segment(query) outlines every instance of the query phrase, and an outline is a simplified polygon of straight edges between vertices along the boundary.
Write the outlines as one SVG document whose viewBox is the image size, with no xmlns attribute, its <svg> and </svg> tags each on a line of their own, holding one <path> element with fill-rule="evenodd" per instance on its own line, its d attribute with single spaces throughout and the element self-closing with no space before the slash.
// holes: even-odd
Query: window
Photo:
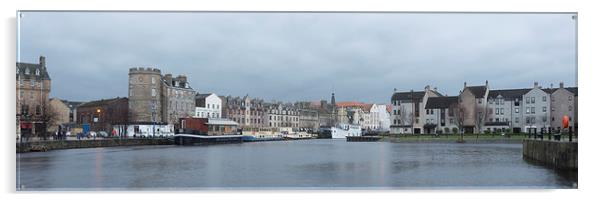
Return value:
<svg viewBox="0 0 602 202">
<path fill-rule="evenodd" d="M 551 111 L 555 111 L 555 108 L 553 107 L 551 107 Z"/>
<path fill-rule="evenodd" d="M 572 100 L 572 96 L 569 96 L 568 100 L 569 99 L 570 102 Z"/>
<path fill-rule="evenodd" d="M 38 77 L 40 73 L 39 69 L 36 69 L 35 74 L 36 75 L 38 75 Z"/>
<path fill-rule="evenodd" d="M 496 105 L 497 105 L 501 104 L 499 103 L 499 99 L 496 99 Z"/>
<path fill-rule="evenodd" d="M 531 107 L 531 114 L 535 114 L 535 107 Z"/>
<path fill-rule="evenodd" d="M 530 114 L 530 107 L 527 107 L 526 110 L 526 114 Z"/>
<path fill-rule="evenodd" d="M 482 102 L 482 98 L 479 98 L 478 101 L 479 104 L 483 103 Z"/>
<path fill-rule="evenodd" d="M 569 106 L 568 110 L 569 108 L 569 111 L 572 111 L 572 106 Z"/>
<path fill-rule="evenodd" d="M 542 106 L 542 112 L 546 112 L 547 110 L 548 109 L 544 106 L 543 108 Z"/>
<path fill-rule="evenodd" d="M 531 97 L 531 103 L 533 103 L 534 105 L 535 101 L 535 97 Z"/>
<path fill-rule="evenodd" d="M 35 111 L 36 115 L 40 115 L 41 113 L 41 107 L 42 106 L 38 105 L 36 107 L 36 113 Z"/>
<path fill-rule="evenodd" d="M 530 104 L 531 102 L 530 103 L 530 98 L 528 96 L 526 99 L 526 104 Z"/>
<path fill-rule="evenodd" d="M 515 119 L 515 123 L 519 123 L 519 118 L 517 116 Z"/>
<path fill-rule="evenodd" d="M 32 79 L 30 83 L 32 87 L 35 85 L 35 80 Z"/>
<path fill-rule="evenodd" d="M 154 84 L 155 84 L 155 77 L 151 77 L 151 83 Z"/>
<path fill-rule="evenodd" d="M 500 108 L 500 114 L 503 115 L 504 115 L 504 108 Z"/>
<path fill-rule="evenodd" d="M 151 90 L 151 94 L 154 98 L 156 95 L 156 90 L 157 89 L 153 88 Z M 176 108 L 177 108 L 177 107 L 176 106 Z"/>
<path fill-rule="evenodd" d="M 515 108 L 515 113 L 519 113 L 520 112 L 519 108 Z"/>
<path fill-rule="evenodd" d="M 498 115 L 500 114 L 500 109 L 498 108 L 496 108 L 496 113 L 495 111 L 496 115 Z"/>
<path fill-rule="evenodd" d="M 25 74 L 28 75 L 30 74 L 30 71 L 27 67 L 25 70 Z"/>
<path fill-rule="evenodd" d="M 545 96 L 543 96 L 542 99 L 543 102 L 546 102 L 547 101 L 547 97 Z"/>
</svg>

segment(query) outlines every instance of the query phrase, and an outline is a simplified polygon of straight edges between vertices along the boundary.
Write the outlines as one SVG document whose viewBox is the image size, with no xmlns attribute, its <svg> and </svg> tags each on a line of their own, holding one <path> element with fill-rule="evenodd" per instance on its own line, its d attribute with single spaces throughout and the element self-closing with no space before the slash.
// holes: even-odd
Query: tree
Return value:
<svg viewBox="0 0 602 202">
<path fill-rule="evenodd" d="M 48 138 L 47 137 L 47 132 L 48 134 L 47 127 L 58 123 L 58 114 L 48 103 L 48 101 L 44 101 L 40 107 L 41 107 L 41 112 L 39 116 L 38 115 L 38 120 L 42 122 L 43 126 L 43 129 L 42 134 L 44 139 Z"/>
<path fill-rule="evenodd" d="M 451 107 L 454 114 L 455 114 L 459 129 L 460 128 L 461 128 L 460 135 L 460 140 L 458 140 L 458 142 L 463 143 L 464 141 L 463 137 L 464 131 L 462 128 L 463 128 L 465 119 L 465 107 L 461 104 L 456 104 Z"/>
</svg>

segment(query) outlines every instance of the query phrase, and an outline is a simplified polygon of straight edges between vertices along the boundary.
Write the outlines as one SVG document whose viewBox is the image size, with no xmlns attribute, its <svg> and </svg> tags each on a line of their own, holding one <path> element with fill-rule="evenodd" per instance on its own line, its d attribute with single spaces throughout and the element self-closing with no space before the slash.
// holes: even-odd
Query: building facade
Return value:
<svg viewBox="0 0 602 202">
<path fill-rule="evenodd" d="M 424 129 L 425 133 L 430 134 L 441 134 L 443 133 L 448 134 L 457 133 L 459 132 L 459 128 L 457 120 L 458 96 L 443 96 L 439 97 L 429 97 L 426 104 L 425 109 L 425 122 Z"/>
<path fill-rule="evenodd" d="M 222 101 L 220 97 L 213 93 L 209 93 L 211 94 L 197 94 L 195 103 L 196 105 L 195 112 L 195 116 L 193 117 L 200 118 L 221 118 L 222 110 Z"/>
<path fill-rule="evenodd" d="M 45 136 L 47 131 L 47 124 L 53 120 L 52 114 L 48 113 L 50 111 L 49 100 L 49 95 L 51 88 L 51 80 L 46 65 L 46 61 L 44 56 L 40 56 L 38 64 L 17 62 L 16 67 L 16 112 L 17 136 L 19 139 L 22 135 L 26 137 L 39 136 Z"/>
<path fill-rule="evenodd" d="M 267 127 L 279 127 L 299 128 L 299 111 L 293 104 L 287 103 L 269 103 L 265 105 L 265 110 L 264 123 L 267 123 Z"/>
<path fill-rule="evenodd" d="M 266 125 L 264 119 L 265 109 L 263 100 L 255 98 L 252 98 L 247 95 L 242 98 L 229 96 L 222 97 L 222 116 L 225 118 L 230 119 L 238 123 L 239 127 L 246 128 L 244 127 L 256 128 L 265 127 Z"/>
<path fill-rule="evenodd" d="M 458 122 L 461 127 L 463 133 L 484 133 L 484 126 L 487 115 L 487 100 L 489 89 L 488 81 L 486 81 L 485 85 L 481 86 L 467 86 L 466 82 L 464 83 L 464 87 L 459 97 L 459 113 L 457 118 Z"/>
<path fill-rule="evenodd" d="M 162 75 L 161 70 L 154 68 L 141 68 L 130 68 L 129 73 L 129 88 L 128 92 L 129 106 L 129 120 L 133 123 L 166 123 L 169 125 L 177 124 L 179 118 L 188 117 L 192 117 L 195 112 L 195 98 L 196 92 L 190 86 L 187 80 L 187 77 L 183 75 L 173 78 L 171 74 Z"/>
<path fill-rule="evenodd" d="M 162 79 L 162 89 L 161 93 L 162 109 L 161 113 L 162 117 L 161 121 L 162 120 L 168 124 L 173 125 L 178 123 L 180 118 L 191 117 L 195 116 L 195 111 L 196 107 L 195 100 L 196 92 L 190 86 L 187 80 L 187 77 L 183 75 L 180 75 L 173 79 L 171 74 L 166 74 Z"/>
<path fill-rule="evenodd" d="M 550 94 L 543 90 L 541 86 L 538 85 L 538 82 L 534 82 L 534 87 L 528 92 L 523 96 L 524 127 L 524 131 L 528 133 L 537 133 L 546 132 L 550 125 L 550 119 L 549 121 L 550 113 Z"/>
<path fill-rule="evenodd" d="M 424 131 L 424 125 L 426 120 L 425 116 L 426 112 L 425 106 L 429 97 L 437 97 L 442 96 L 436 89 L 432 89 L 427 85 L 424 91 L 422 91 L 397 92 L 396 88 L 391 100 L 393 114 L 391 116 L 392 124 L 389 131 L 393 134 L 422 134 Z"/>
<path fill-rule="evenodd" d="M 550 126 L 553 130 L 559 132 L 563 127 L 562 120 L 564 116 L 569 116 L 569 127 L 575 127 L 576 113 L 576 95 L 572 92 L 568 90 L 564 87 L 564 83 L 561 82 L 558 89 L 551 89 L 550 93 Z"/>
<path fill-rule="evenodd" d="M 90 131 L 105 131 L 110 135 L 115 125 L 125 125 L 129 123 L 128 116 L 129 115 L 128 110 L 129 107 L 128 102 L 128 98 L 122 98 L 118 97 L 116 98 L 108 99 L 104 99 L 93 101 L 87 102 L 82 104 L 77 107 L 77 118 L 78 116 L 77 124 L 85 124 L 89 125 Z"/>
</svg>

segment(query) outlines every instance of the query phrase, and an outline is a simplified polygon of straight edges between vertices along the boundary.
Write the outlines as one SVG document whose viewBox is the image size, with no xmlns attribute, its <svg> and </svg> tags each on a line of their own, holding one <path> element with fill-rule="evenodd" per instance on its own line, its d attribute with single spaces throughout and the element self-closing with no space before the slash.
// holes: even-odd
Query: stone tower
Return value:
<svg viewBox="0 0 602 202">
<path fill-rule="evenodd" d="M 130 122 L 163 122 L 161 114 L 162 110 L 161 99 L 162 82 L 160 70 L 155 68 L 144 68 L 141 67 L 137 68 L 130 68 L 129 73 L 129 88 L 128 92 L 129 104 L 128 108 L 129 112 L 128 118 Z"/>
</svg>

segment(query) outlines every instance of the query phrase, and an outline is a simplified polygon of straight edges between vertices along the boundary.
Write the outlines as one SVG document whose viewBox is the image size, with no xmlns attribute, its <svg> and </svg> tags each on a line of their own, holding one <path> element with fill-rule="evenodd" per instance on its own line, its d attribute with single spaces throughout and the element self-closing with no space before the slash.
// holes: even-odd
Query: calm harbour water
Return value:
<svg viewBox="0 0 602 202">
<path fill-rule="evenodd" d="M 343 140 L 318 139 L 312 140 L 265 142 L 203 146 L 144 146 L 59 150 L 40 153 L 29 153 L 17 154 L 17 186 L 24 190 L 37 190 L 56 189 L 60 190 L 147 189 L 205 189 L 209 188 L 226 189 L 293 189 L 297 188 L 324 189 L 366 188 L 370 189 L 447 188 L 574 188 L 577 182 L 576 173 L 563 173 L 544 167 L 528 163 L 522 159 L 522 144 L 477 144 L 431 143 L 347 142 Z"/>
</svg>

